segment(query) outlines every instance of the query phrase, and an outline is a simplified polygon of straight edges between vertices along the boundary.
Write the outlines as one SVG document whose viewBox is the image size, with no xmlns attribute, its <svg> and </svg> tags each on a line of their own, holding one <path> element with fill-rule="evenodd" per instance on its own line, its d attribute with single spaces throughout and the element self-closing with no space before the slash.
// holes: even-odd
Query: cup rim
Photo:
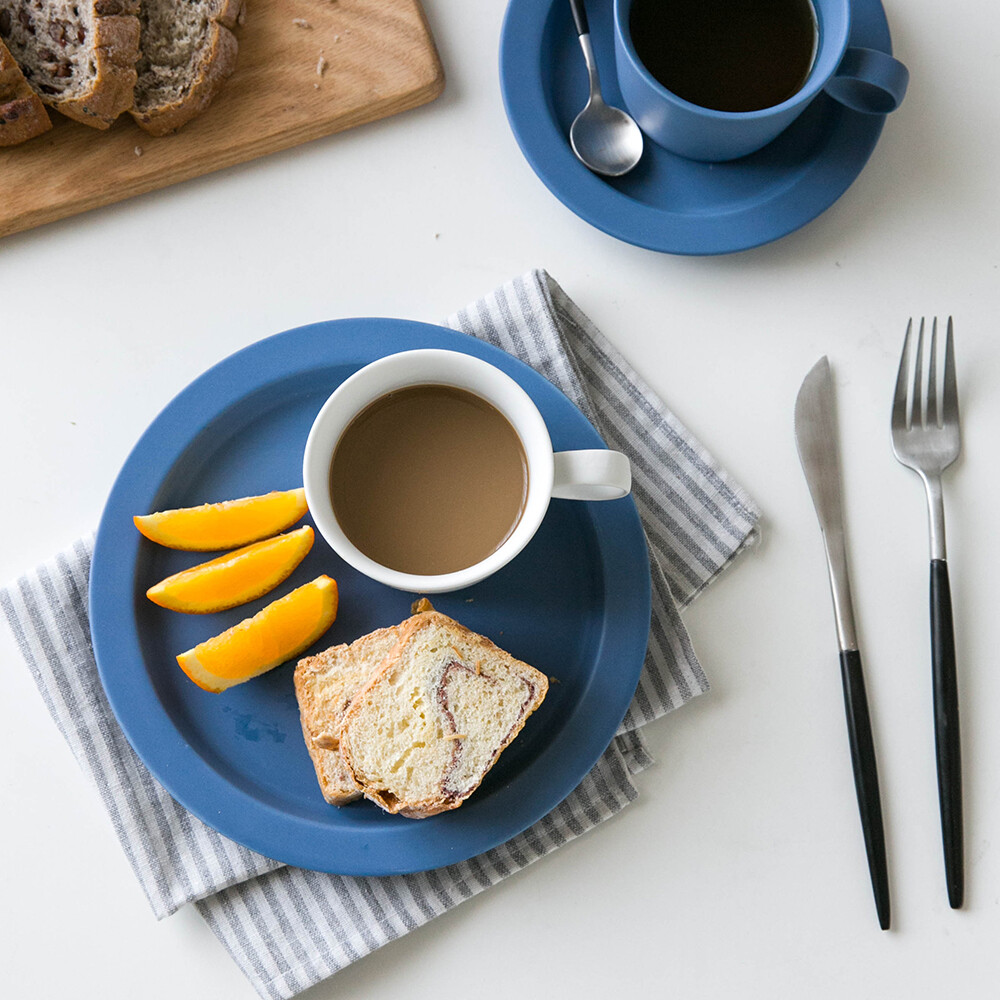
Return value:
<svg viewBox="0 0 1000 1000">
<path fill-rule="evenodd" d="M 613 16 L 616 40 L 627 58 L 631 69 L 661 98 L 690 112 L 721 121 L 744 121 L 773 117 L 810 101 L 821 91 L 835 71 L 848 46 L 850 34 L 850 3 L 846 0 L 838 0 L 842 5 L 844 13 L 840 34 L 836 39 L 836 55 L 829 58 L 830 66 L 818 74 L 823 34 L 822 16 L 815 0 L 810 0 L 816 21 L 817 39 L 811 67 L 804 83 L 795 94 L 779 104 L 751 111 L 726 111 L 710 108 L 688 101 L 667 88 L 652 75 L 635 51 L 626 17 L 636 0 L 614 0 Z"/>
<path fill-rule="evenodd" d="M 303 483 L 309 510 L 320 534 L 341 558 L 359 572 L 394 589 L 416 593 L 439 593 L 461 589 L 488 577 L 514 558 L 534 536 L 548 509 L 554 473 L 553 449 L 545 422 L 530 396 L 514 379 L 489 362 L 454 349 L 420 348 L 388 354 L 358 369 L 332 391 L 313 420 L 303 453 Z M 355 546 L 341 529 L 334 514 L 329 488 L 329 471 L 336 445 L 349 423 L 366 406 L 394 390 L 419 385 L 446 385 L 471 391 L 498 409 L 508 419 L 522 443 L 528 468 L 527 498 L 520 518 L 504 542 L 486 558 L 463 569 L 441 574 L 415 574 L 393 569 L 375 561 Z M 476 378 L 489 382 L 493 395 L 467 383 L 483 386 Z"/>
</svg>

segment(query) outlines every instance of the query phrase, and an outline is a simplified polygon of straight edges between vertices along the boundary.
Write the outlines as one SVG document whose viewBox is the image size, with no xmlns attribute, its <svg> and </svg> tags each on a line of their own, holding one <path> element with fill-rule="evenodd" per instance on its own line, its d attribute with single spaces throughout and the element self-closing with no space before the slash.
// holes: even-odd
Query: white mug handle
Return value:
<svg viewBox="0 0 1000 1000">
<path fill-rule="evenodd" d="M 554 477 L 552 497 L 581 500 L 611 500 L 626 496 L 631 490 L 631 472 L 628 458 L 620 452 L 603 449 L 592 449 L 554 453 Z"/>
</svg>

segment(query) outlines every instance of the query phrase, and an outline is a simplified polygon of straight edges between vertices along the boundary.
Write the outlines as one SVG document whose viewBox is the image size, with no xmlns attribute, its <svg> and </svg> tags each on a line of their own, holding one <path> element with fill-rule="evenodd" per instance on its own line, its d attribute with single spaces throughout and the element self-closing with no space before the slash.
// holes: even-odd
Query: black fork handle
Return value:
<svg viewBox="0 0 1000 1000">
<path fill-rule="evenodd" d="M 860 655 L 858 649 L 841 650 L 840 658 L 847 723 L 853 770 L 866 852 L 879 924 L 884 931 L 890 927 L 890 900 L 884 831 L 874 743 Z"/>
<path fill-rule="evenodd" d="M 939 798 L 947 890 L 950 906 L 959 909 L 964 902 L 964 864 L 963 823 L 959 705 L 951 596 L 947 561 L 933 558 L 930 568 L 930 602 L 934 719 Z"/>
<path fill-rule="evenodd" d="M 578 35 L 584 35 L 589 34 L 589 29 L 586 11 L 584 5 L 583 0 L 570 0 L 570 4 L 576 29 Z"/>
</svg>

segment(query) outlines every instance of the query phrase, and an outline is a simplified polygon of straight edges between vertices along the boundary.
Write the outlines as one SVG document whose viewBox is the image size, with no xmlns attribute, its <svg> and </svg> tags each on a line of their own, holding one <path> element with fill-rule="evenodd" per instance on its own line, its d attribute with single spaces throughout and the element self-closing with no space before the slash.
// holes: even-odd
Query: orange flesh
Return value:
<svg viewBox="0 0 1000 1000">
<path fill-rule="evenodd" d="M 150 540 L 170 548 L 195 551 L 213 551 L 240 547 L 283 531 L 298 521 L 307 511 L 304 489 L 276 491 L 264 495 L 157 512 L 133 517 L 137 529 Z"/>
<path fill-rule="evenodd" d="M 189 613 L 210 613 L 225 610 L 247 602 L 268 593 L 289 576 L 310 550 L 314 539 L 313 529 L 307 525 L 295 531 L 257 542 L 169 577 L 149 589 L 146 594 L 152 602 L 169 609 Z"/>
<path fill-rule="evenodd" d="M 319 638 L 335 620 L 338 602 L 337 582 L 327 576 L 321 576 L 268 605 L 254 616 L 178 655 L 177 659 L 180 666 L 195 683 L 208 690 L 219 691 L 256 676 L 295 657 Z"/>
</svg>

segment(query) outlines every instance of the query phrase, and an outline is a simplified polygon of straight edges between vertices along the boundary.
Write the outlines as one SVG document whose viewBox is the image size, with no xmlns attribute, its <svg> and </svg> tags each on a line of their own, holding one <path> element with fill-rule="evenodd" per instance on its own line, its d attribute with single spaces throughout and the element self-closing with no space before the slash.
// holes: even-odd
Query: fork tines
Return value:
<svg viewBox="0 0 1000 1000">
<path fill-rule="evenodd" d="M 954 353 L 952 316 L 947 319 L 943 381 L 939 406 L 937 367 L 937 317 L 933 318 L 931 325 L 927 377 L 923 378 L 923 366 L 925 319 L 921 317 L 917 334 L 915 352 L 912 348 L 913 318 L 909 320 L 900 361 L 893 406 L 894 416 L 905 427 L 934 425 L 940 427 L 946 422 L 958 422 L 958 401 Z"/>
</svg>

